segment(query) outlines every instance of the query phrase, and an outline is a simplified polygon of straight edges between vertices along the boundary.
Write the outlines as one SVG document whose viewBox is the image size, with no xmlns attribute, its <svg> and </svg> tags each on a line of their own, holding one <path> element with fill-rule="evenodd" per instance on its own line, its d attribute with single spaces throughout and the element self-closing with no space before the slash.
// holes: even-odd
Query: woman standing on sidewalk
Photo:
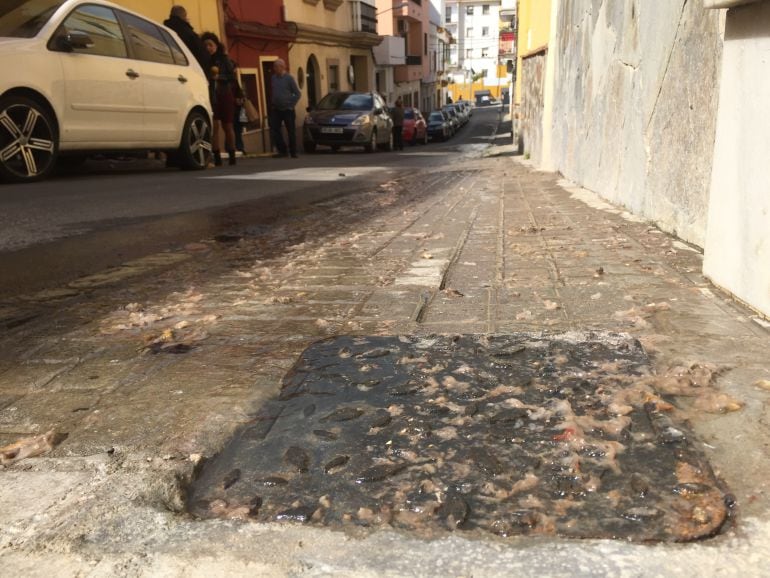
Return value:
<svg viewBox="0 0 770 578">
<path fill-rule="evenodd" d="M 235 66 L 226 53 L 224 47 L 215 34 L 211 32 L 205 32 L 201 37 L 205 48 L 210 56 L 208 74 L 210 86 L 210 93 L 214 115 L 213 137 L 214 149 L 213 153 L 215 165 L 221 166 L 222 161 L 219 149 L 220 137 L 220 127 L 224 134 L 225 145 L 229 158 L 229 165 L 235 165 L 235 136 L 233 124 L 236 107 L 236 100 L 241 99 L 243 95 L 237 79 Z"/>
</svg>

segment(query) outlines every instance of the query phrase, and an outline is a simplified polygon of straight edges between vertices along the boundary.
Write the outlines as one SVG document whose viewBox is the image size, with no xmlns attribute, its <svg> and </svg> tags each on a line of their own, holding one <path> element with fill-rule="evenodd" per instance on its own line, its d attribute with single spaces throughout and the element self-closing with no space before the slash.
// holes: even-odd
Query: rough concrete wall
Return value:
<svg viewBox="0 0 770 578">
<path fill-rule="evenodd" d="M 559 14 L 554 107 L 553 159 L 563 175 L 698 245 L 704 246 L 718 97 L 722 42 L 723 20 L 718 11 L 704 10 L 701 0 L 667 0 L 661 3 L 644 0 L 562 0 Z"/>
<path fill-rule="evenodd" d="M 536 163 L 540 162 L 542 157 L 543 125 L 544 91 L 546 56 L 545 51 L 522 59 L 522 83 L 520 149 Z"/>
</svg>

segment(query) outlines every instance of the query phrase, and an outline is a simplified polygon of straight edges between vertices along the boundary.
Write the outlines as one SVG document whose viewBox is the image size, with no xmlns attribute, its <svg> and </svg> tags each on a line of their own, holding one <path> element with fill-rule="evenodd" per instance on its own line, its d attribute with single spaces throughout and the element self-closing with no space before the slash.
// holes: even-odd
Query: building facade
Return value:
<svg viewBox="0 0 770 578">
<path fill-rule="evenodd" d="M 424 111 L 430 111 L 435 109 L 440 97 L 436 92 L 439 85 L 439 65 L 438 61 L 439 49 L 440 3 L 432 0 L 427 0 L 424 12 L 423 26 L 424 34 L 423 59 L 423 67 L 420 90 L 420 98 L 417 107 Z"/>
<path fill-rule="evenodd" d="M 444 11 L 444 25 L 456 41 L 450 51 L 450 63 L 452 74 L 452 85 L 450 89 L 455 99 L 474 100 L 476 96 L 483 94 L 499 98 L 508 87 L 507 71 L 499 56 L 499 41 L 501 0 L 446 0 Z"/>
<path fill-rule="evenodd" d="M 172 6 L 179 4 L 184 5 L 187 10 L 190 22 L 197 32 L 210 31 L 219 34 L 222 29 L 224 14 L 221 3 L 215 0 L 114 0 L 116 4 L 144 15 L 160 24 L 169 17 Z"/>
<path fill-rule="evenodd" d="M 284 0 L 284 10 L 287 27 L 293 32 L 294 36 L 288 55 L 289 70 L 295 77 L 302 92 L 302 98 L 297 107 L 299 126 L 304 119 L 304 109 L 313 106 L 328 93 L 347 90 L 370 91 L 375 89 L 375 68 L 372 49 L 381 42 L 376 29 L 376 8 L 373 0 Z"/>
<path fill-rule="evenodd" d="M 376 0 L 379 34 L 386 38 L 399 38 L 399 41 L 386 41 L 399 48 L 403 42 L 404 56 L 403 63 L 396 64 L 392 69 L 393 81 L 392 90 L 383 93 L 391 105 L 397 98 L 401 98 L 405 106 L 420 106 L 421 100 L 422 83 L 424 76 L 424 62 L 427 62 L 428 40 L 427 22 L 430 9 L 430 0 Z"/>
<path fill-rule="evenodd" d="M 296 39 L 296 31 L 283 20 L 283 0 L 261 0 L 258 4 L 247 0 L 223 0 L 224 29 L 229 56 L 237 63 L 241 84 L 245 94 L 255 107 L 260 119 L 248 127 L 244 139 L 247 151 L 259 153 L 270 152 L 271 146 L 268 123 L 270 99 L 270 81 L 272 65 L 275 60 L 280 58 L 288 61 L 290 43 Z"/>
<path fill-rule="evenodd" d="M 505 67 L 505 71 L 508 85 L 507 94 L 503 94 L 503 104 L 510 107 L 510 111 L 513 112 L 513 106 L 516 79 L 517 75 L 517 0 L 502 0 L 499 13 L 500 18 L 499 27 L 499 47 L 498 52 L 500 65 Z"/>
</svg>

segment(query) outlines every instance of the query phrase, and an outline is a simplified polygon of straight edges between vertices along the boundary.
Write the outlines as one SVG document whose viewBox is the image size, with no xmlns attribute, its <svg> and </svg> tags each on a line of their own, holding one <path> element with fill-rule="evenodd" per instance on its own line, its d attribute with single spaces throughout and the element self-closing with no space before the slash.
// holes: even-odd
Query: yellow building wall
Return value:
<svg viewBox="0 0 770 578">
<path fill-rule="evenodd" d="M 350 19 L 350 8 L 348 2 L 344 2 L 335 10 L 329 10 L 325 8 L 323 1 L 319 1 L 315 6 L 307 3 L 302 0 L 284 0 L 285 12 L 286 21 L 310 24 L 316 26 L 343 31 L 348 31 L 351 25 Z"/>
<path fill-rule="evenodd" d="M 329 75 L 331 66 L 338 65 L 338 90 L 353 90 L 354 88 L 348 77 L 348 68 L 351 62 L 351 57 L 356 57 L 361 62 L 366 61 L 365 67 L 356 73 L 358 90 L 372 90 L 374 69 L 371 48 L 354 48 L 336 45 L 337 40 L 333 38 L 314 40 L 303 39 L 301 36 L 291 44 L 289 52 L 289 63 L 290 71 L 293 75 L 300 76 L 299 68 L 303 68 L 303 73 L 308 73 L 309 58 L 314 57 L 318 64 L 317 99 L 321 98 L 331 91 Z M 302 0 L 284 0 L 285 16 L 287 21 L 322 29 L 326 29 L 346 33 L 350 31 L 352 26 L 350 7 L 350 2 L 341 2 L 337 10 L 330 10 L 326 8 L 323 1 L 319 1 L 315 6 Z M 296 108 L 298 127 L 304 119 L 305 110 L 309 103 L 306 85 L 301 87 L 302 96 Z"/>
<path fill-rule="evenodd" d="M 222 23 L 218 0 L 113 0 L 114 3 L 143 15 L 157 22 L 161 23 L 169 17 L 170 10 L 173 5 L 182 4 L 187 10 L 189 19 L 196 32 L 200 33 L 211 30 L 221 37 Z"/>
<path fill-rule="evenodd" d="M 502 99 L 503 90 L 509 86 L 507 84 L 493 85 L 486 85 L 482 82 L 474 83 L 450 83 L 446 88 L 454 103 L 460 100 L 475 102 L 475 95 L 476 91 L 486 90 L 490 91 L 491 96 L 497 99 Z"/>
<path fill-rule="evenodd" d="M 515 92 L 515 104 L 521 104 L 521 82 L 522 58 L 548 45 L 550 34 L 551 12 L 552 0 L 518 0 L 518 34 L 517 38 L 518 48 L 517 76 Z"/>
</svg>

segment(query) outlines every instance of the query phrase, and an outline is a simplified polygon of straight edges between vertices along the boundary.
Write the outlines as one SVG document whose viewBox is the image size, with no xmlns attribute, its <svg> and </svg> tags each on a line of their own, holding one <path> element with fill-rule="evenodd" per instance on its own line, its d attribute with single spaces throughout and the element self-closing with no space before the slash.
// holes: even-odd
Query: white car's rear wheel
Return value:
<svg viewBox="0 0 770 578">
<path fill-rule="evenodd" d="M 52 114 L 43 106 L 34 100 L 20 96 L 10 96 L 0 100 L 0 176 L 7 180 L 15 182 L 31 182 L 45 178 L 54 168 L 58 154 L 58 135 Z"/>
<path fill-rule="evenodd" d="M 207 116 L 200 111 L 193 111 L 188 117 L 184 125 L 182 138 L 178 156 L 181 168 L 188 170 L 200 170 L 205 169 L 211 160 L 212 152 L 212 134 L 211 125 Z"/>
</svg>

